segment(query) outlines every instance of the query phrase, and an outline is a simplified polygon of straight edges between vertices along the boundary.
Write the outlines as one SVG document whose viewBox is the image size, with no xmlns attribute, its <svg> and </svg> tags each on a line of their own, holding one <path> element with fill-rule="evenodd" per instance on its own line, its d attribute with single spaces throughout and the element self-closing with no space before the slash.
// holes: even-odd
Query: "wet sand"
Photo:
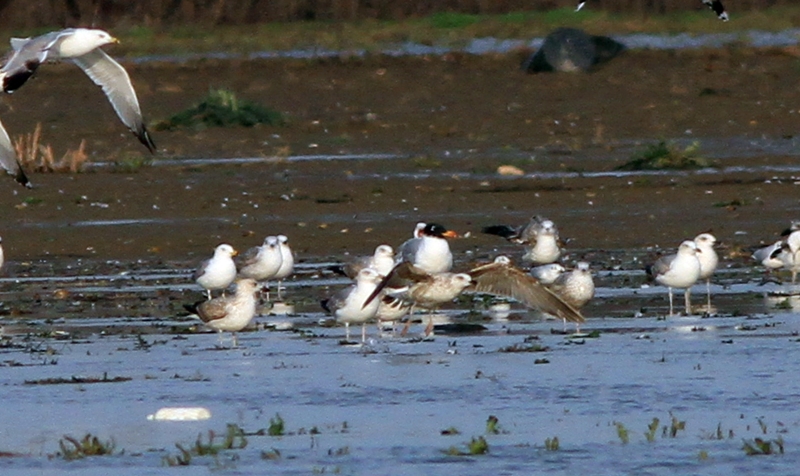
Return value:
<svg viewBox="0 0 800 476">
<path fill-rule="evenodd" d="M 552 217 L 577 248 L 622 249 L 656 245 L 668 247 L 709 228 L 728 244 L 749 245 L 772 240 L 798 206 L 791 174 L 759 170 L 749 173 L 695 174 L 614 178 L 541 178 L 540 172 L 604 172 L 627 160 L 633 152 L 660 139 L 699 140 L 702 151 L 723 154 L 717 164 L 760 166 L 795 164 L 795 154 L 740 152 L 724 143 L 766 138 L 792 152 L 799 121 L 794 108 L 800 101 L 795 79 L 795 50 L 731 48 L 724 50 L 665 52 L 632 51 L 590 75 L 526 75 L 516 69 L 520 55 L 477 57 L 456 54 L 429 58 L 345 58 L 336 60 L 200 61 L 183 64 L 128 65 L 148 119 L 162 119 L 200 100 L 211 87 L 229 87 L 243 97 L 279 109 L 290 118 L 287 127 L 213 128 L 196 131 L 153 132 L 160 151 L 155 161 L 165 158 L 267 157 L 314 154 L 391 153 L 398 159 L 294 162 L 221 166 L 144 166 L 131 173 L 93 168 L 82 174 L 32 174 L 36 189 L 24 191 L 8 183 L 0 194 L 0 205 L 6 212 L 2 234 L 9 261 L 64 257 L 183 260 L 204 254 L 222 240 L 240 247 L 256 244 L 265 234 L 287 233 L 303 258 L 367 252 L 380 242 L 396 243 L 408 236 L 417 220 L 437 220 L 464 233 L 493 222 L 523 223 L 532 213 Z M 56 157 L 86 139 L 91 162 L 145 159 L 145 150 L 125 131 L 98 90 L 76 67 L 50 64 L 18 94 L 4 97 L 3 120 L 12 136 L 31 131 L 38 121 L 43 125 L 42 142 L 53 146 Z M 515 165 L 529 174 L 522 178 L 499 177 L 493 172 L 502 164 Z M 139 220 L 140 225 L 81 226 L 88 221 Z M 462 246 L 481 249 L 497 241 L 476 237 Z M 718 146 L 702 149 L 711 139 Z"/>
</svg>

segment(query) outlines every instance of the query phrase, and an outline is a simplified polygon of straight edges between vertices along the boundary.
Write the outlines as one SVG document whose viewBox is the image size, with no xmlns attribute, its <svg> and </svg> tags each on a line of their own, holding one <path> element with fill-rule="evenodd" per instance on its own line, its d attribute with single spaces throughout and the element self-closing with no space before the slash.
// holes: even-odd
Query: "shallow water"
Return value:
<svg viewBox="0 0 800 476">
<path fill-rule="evenodd" d="M 590 318 L 582 333 L 599 332 L 597 338 L 562 333 L 562 324 L 515 307 L 510 315 L 492 319 L 481 301 L 465 301 L 435 318 L 439 329 L 431 340 L 419 340 L 420 326 L 413 326 L 409 337 L 379 333 L 371 324 L 367 345 L 342 345 L 343 327 L 327 327 L 315 301 L 347 282 L 326 272 L 328 261 L 301 264 L 284 294 L 297 310 L 296 316 L 262 314 L 251 332 L 240 333 L 240 348 L 234 349 L 176 309 L 183 302 L 202 295 L 182 268 L 142 268 L 116 273 L 5 278 L 2 299 L 22 309 L 56 287 L 68 296 L 62 301 L 47 297 L 53 307 L 79 302 L 80 313 L 62 312 L 57 320 L 10 316 L 3 318 L 0 383 L 4 389 L 0 450 L 15 454 L 0 460 L 5 474 L 56 473 L 69 469 L 86 474 L 154 474 L 163 470 L 164 457 L 178 455 L 175 442 L 187 447 L 211 429 L 221 436 L 230 422 L 251 433 L 267 427 L 277 413 L 285 420 L 287 434 L 280 437 L 250 435 L 245 449 L 222 451 L 218 456 L 193 457 L 192 465 L 241 474 L 331 472 L 358 474 L 485 474 L 490 471 L 517 474 L 669 474 L 677 471 L 705 474 L 766 471 L 770 474 L 793 474 L 798 463 L 798 436 L 796 359 L 786 358 L 797 346 L 800 323 L 783 302 L 796 289 L 789 285 L 759 285 L 759 274 L 748 268 L 721 269 L 712 289 L 717 315 L 703 317 L 704 286 L 694 287 L 695 316 L 665 318 L 666 290 L 645 285 L 642 271 L 628 268 L 597 272 L 598 296 L 585 312 Z M 114 441 L 119 454 L 68 462 L 54 455 L 64 434 L 80 437 L 87 433 Z M 190 422 L 147 421 L 161 407 L 205 407 L 213 414 L 211 420 Z M 746 456 L 741 446 L 757 437 L 783 440 L 786 455 Z M 465 452 L 468 440 L 484 435 L 490 447 L 487 455 L 453 456 L 445 454 L 451 446 Z M 73 376 L 132 380 L 112 383 L 32 384 L 25 382 Z M 476 323 L 484 328 L 460 334 L 447 323 Z M 499 419 L 499 434 L 486 434 L 486 419 L 492 414 Z M 653 418 L 661 420 L 652 443 L 643 436 Z M 125 263 L 93 263 L 83 260 L 83 268 L 126 267 Z M 561 443 L 558 452 L 544 449 L 544 440 L 556 436 Z M 540 346 L 537 352 L 507 352 L 503 348 Z M 617 423 L 629 431 L 629 443 L 623 444 L 617 433 Z M 686 425 L 669 437 L 672 416 Z M 280 451 L 277 460 L 262 459 L 262 452 Z M 458 429 L 458 435 L 441 435 L 448 427 Z"/>
</svg>

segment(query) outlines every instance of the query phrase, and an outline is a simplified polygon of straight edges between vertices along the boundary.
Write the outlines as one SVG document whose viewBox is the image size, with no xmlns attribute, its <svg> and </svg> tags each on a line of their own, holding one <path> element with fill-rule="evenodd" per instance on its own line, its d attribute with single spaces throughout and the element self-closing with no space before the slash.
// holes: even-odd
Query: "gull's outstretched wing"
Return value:
<svg viewBox="0 0 800 476">
<path fill-rule="evenodd" d="M 144 125 L 138 99 L 126 70 L 103 51 L 98 48 L 82 56 L 71 59 L 92 79 L 95 84 L 101 87 L 120 119 L 148 149 L 151 153 L 155 153 L 156 147 L 148 131 Z"/>
<path fill-rule="evenodd" d="M 543 285 L 535 278 L 511 265 L 507 260 L 499 260 L 474 268 L 468 273 L 472 276 L 473 284 L 470 289 L 476 292 L 512 297 L 527 306 L 575 323 L 581 323 L 585 321 L 581 313 Z"/>
</svg>

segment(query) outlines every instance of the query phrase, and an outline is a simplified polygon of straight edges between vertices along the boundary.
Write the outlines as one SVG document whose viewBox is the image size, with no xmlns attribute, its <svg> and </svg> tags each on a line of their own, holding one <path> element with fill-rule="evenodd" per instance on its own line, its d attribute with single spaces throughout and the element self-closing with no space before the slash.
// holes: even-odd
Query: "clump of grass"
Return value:
<svg viewBox="0 0 800 476">
<path fill-rule="evenodd" d="M 132 173 L 137 172 L 144 167 L 151 166 L 153 162 L 152 158 L 140 156 L 129 156 L 114 161 L 114 165 L 111 171 L 118 173 Z"/>
<path fill-rule="evenodd" d="M 676 170 L 697 169 L 711 166 L 711 163 L 706 159 L 698 156 L 700 147 L 699 142 L 695 142 L 683 149 L 675 145 L 662 140 L 658 143 L 647 146 L 644 151 L 634 154 L 629 161 L 615 168 L 615 170 L 631 171 L 648 170 L 663 170 L 667 169 Z"/>
<path fill-rule="evenodd" d="M 225 435 L 220 441 L 217 434 L 211 429 L 208 433 L 208 437 L 204 441 L 203 434 L 199 434 L 194 444 L 188 449 L 184 447 L 179 443 L 175 445 L 181 453 L 175 456 L 165 456 L 162 460 L 166 466 L 187 466 L 191 464 L 193 456 L 216 456 L 220 451 L 244 449 L 248 443 L 243 429 L 236 424 L 227 424 Z"/>
<path fill-rule="evenodd" d="M 270 450 L 263 450 L 261 453 L 261 458 L 267 460 L 277 460 L 281 459 L 281 452 L 277 449 L 273 448 Z"/>
<path fill-rule="evenodd" d="M 59 442 L 60 451 L 54 455 L 68 461 L 80 459 L 91 456 L 96 456 L 113 455 L 115 448 L 114 440 L 102 441 L 97 437 L 87 433 L 83 438 L 79 440 L 66 434 Z"/>
<path fill-rule="evenodd" d="M 45 173 L 62 172 L 76 173 L 81 171 L 84 163 L 89 159 L 85 151 L 86 141 L 82 140 L 77 150 L 69 150 L 62 156 L 60 160 L 56 160 L 52 147 L 41 143 L 41 123 L 38 123 L 32 133 L 20 135 L 14 141 L 14 148 L 22 169 Z"/>
<path fill-rule="evenodd" d="M 204 99 L 194 106 L 154 125 L 155 130 L 172 130 L 183 127 L 198 129 L 209 127 L 223 127 L 240 126 L 251 127 L 257 124 L 278 125 L 285 125 L 285 120 L 280 112 L 243 99 L 239 99 L 234 92 L 224 89 L 212 89 Z"/>
<path fill-rule="evenodd" d="M 284 421 L 280 415 L 276 413 L 276 417 L 270 419 L 270 424 L 267 431 L 269 436 L 283 436 L 285 433 L 285 425 Z"/>
<path fill-rule="evenodd" d="M 781 436 L 773 440 L 765 440 L 761 438 L 755 438 L 753 441 L 743 440 L 743 451 L 749 456 L 763 455 L 782 454 L 784 453 L 784 442 Z"/>
</svg>

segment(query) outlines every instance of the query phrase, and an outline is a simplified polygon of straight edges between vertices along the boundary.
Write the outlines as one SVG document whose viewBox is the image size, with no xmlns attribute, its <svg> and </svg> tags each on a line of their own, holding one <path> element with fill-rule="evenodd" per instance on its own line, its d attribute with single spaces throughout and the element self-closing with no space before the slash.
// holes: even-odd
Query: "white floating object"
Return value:
<svg viewBox="0 0 800 476">
<path fill-rule="evenodd" d="M 147 416 L 147 420 L 164 421 L 192 421 L 207 420 L 211 418 L 211 412 L 207 409 L 203 407 L 165 407 L 158 410 L 155 414 L 151 414 Z"/>
</svg>

